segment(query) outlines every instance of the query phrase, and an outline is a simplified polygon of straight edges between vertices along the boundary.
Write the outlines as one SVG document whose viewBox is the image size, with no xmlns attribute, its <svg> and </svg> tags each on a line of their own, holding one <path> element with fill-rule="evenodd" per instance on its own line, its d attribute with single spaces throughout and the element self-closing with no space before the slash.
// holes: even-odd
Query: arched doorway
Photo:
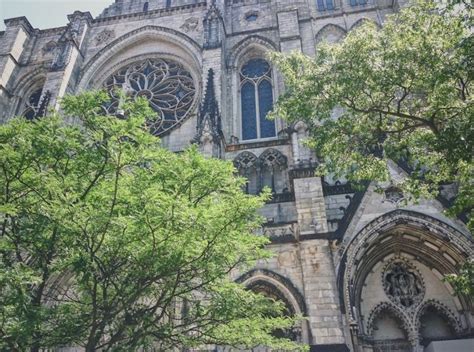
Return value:
<svg viewBox="0 0 474 352">
<path fill-rule="evenodd" d="M 346 316 L 351 323 L 351 331 L 355 351 L 419 351 L 434 339 L 434 330 L 440 339 L 453 339 L 468 334 L 468 327 L 461 316 L 469 316 L 472 303 L 469 298 L 456 295 L 450 286 L 443 281 L 444 275 L 457 272 L 462 263 L 474 255 L 474 247 L 472 241 L 455 229 L 427 215 L 403 210 L 397 210 L 376 219 L 354 236 L 347 246 L 338 272 Z M 442 310 L 429 308 L 429 302 L 438 302 L 436 307 L 446 307 Z M 392 308 L 388 310 L 378 311 L 380 305 Z"/>
</svg>

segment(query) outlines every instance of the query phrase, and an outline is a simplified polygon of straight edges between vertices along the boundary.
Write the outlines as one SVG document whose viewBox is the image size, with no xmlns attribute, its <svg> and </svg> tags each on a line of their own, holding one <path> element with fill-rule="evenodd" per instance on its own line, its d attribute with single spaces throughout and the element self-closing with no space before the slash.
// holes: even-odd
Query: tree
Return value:
<svg viewBox="0 0 474 352">
<path fill-rule="evenodd" d="M 474 74 L 472 23 L 472 7 L 458 5 L 438 10 L 434 2 L 422 1 L 400 10 L 397 14 L 387 17 L 382 29 L 368 21 L 348 34 L 344 40 L 333 45 L 325 43 L 319 45 L 314 58 L 297 53 L 287 56 L 274 53 L 273 58 L 283 75 L 287 90 L 277 103 L 273 114 L 292 122 L 302 120 L 308 125 L 311 135 L 307 144 L 315 149 L 320 158 L 319 174 L 333 173 L 337 177 L 343 176 L 355 183 L 365 180 L 383 182 L 391 181 L 389 167 L 391 161 L 404 164 L 409 171 L 408 177 L 396 185 L 415 201 L 421 197 L 433 197 L 439 194 L 441 187 L 448 185 L 454 186 L 457 194 L 449 214 L 463 214 L 470 218 L 469 227 L 473 229 L 474 183 L 474 168 L 472 158 L 474 150 L 474 111 L 471 91 Z"/>
<path fill-rule="evenodd" d="M 45 347 L 79 345 L 90 351 L 100 350 L 129 351 L 152 346 L 161 350 L 169 350 L 173 347 L 193 347 L 205 344 L 222 344 L 243 347 L 265 345 L 277 348 L 304 350 L 304 346 L 273 336 L 271 331 L 293 327 L 297 318 L 284 316 L 281 304 L 247 290 L 229 279 L 231 270 L 243 270 L 258 259 L 267 258 L 270 254 L 263 247 L 268 240 L 253 231 L 262 224 L 257 212 L 269 194 L 256 197 L 241 192 L 243 180 L 235 176 L 233 166 L 228 162 L 205 158 L 193 147 L 177 155 L 160 147 L 159 141 L 145 130 L 146 118 L 151 112 L 145 100 L 125 101 L 123 107 L 126 119 L 103 115 L 101 107 L 109 99 L 105 92 L 89 92 L 64 98 L 62 111 L 32 122 L 18 117 L 0 127 L 0 180 L 1 194 L 0 219 L 0 349 L 37 351 Z"/>
</svg>

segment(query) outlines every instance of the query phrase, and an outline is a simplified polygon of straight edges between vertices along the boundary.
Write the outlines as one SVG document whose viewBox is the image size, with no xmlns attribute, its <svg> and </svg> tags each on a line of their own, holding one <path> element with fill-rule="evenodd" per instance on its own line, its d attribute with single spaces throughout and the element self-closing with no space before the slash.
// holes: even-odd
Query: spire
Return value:
<svg viewBox="0 0 474 352">
<path fill-rule="evenodd" d="M 209 154 L 214 157 L 220 157 L 221 155 L 224 139 L 223 135 L 221 118 L 215 93 L 214 78 L 214 73 L 212 69 L 208 69 L 208 76 L 206 86 L 206 91 L 203 102 L 199 110 L 197 121 L 197 133 L 192 142 L 199 144 L 205 154 Z"/>
</svg>

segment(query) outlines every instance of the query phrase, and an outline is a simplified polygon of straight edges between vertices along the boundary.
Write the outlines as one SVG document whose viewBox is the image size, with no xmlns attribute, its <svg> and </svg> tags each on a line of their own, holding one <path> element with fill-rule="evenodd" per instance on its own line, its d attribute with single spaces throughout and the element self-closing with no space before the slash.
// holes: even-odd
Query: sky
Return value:
<svg viewBox="0 0 474 352">
<path fill-rule="evenodd" d="M 29 20 L 33 27 L 43 29 L 47 28 L 63 26 L 67 24 L 67 15 L 72 14 L 75 10 L 88 11 L 95 17 L 101 13 L 104 9 L 114 2 L 114 0 L 0 0 L 0 31 L 4 30 L 5 26 L 3 20 L 9 18 L 24 16 Z"/>
</svg>

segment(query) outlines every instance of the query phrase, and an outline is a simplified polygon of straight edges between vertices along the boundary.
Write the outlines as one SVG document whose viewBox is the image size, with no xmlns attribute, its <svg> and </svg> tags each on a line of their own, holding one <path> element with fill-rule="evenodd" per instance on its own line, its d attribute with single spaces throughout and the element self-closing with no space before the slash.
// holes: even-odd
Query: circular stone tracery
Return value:
<svg viewBox="0 0 474 352">
<path fill-rule="evenodd" d="M 107 113 L 114 114 L 119 109 L 120 97 L 117 90 L 123 90 L 127 95 L 135 98 L 140 97 L 145 97 L 156 114 L 146 121 L 152 134 L 158 136 L 170 131 L 184 121 L 190 114 L 196 98 L 196 90 L 194 81 L 191 74 L 180 64 L 172 60 L 166 59 L 145 59 L 121 68 L 114 73 L 105 81 L 104 86 L 111 97 L 111 101 L 106 107 Z"/>
</svg>

